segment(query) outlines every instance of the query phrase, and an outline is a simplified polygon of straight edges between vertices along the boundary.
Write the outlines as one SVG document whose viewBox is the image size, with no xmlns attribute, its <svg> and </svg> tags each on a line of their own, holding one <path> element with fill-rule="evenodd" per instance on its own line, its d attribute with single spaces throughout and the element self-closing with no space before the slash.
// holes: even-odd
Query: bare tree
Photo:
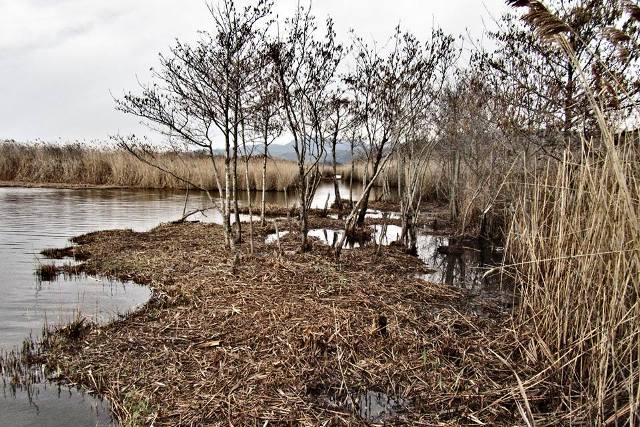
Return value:
<svg viewBox="0 0 640 427">
<path fill-rule="evenodd" d="M 365 136 L 362 146 L 366 158 L 365 175 L 368 182 L 360 199 L 346 223 L 346 234 L 353 232 L 353 228 L 364 223 L 371 188 L 384 166 L 383 159 L 391 153 L 402 140 L 410 141 L 403 146 L 411 148 L 420 138 L 416 137 L 420 125 L 429 125 L 424 122 L 426 112 L 438 92 L 456 55 L 453 38 L 445 35 L 439 30 L 433 30 L 432 40 L 423 45 L 409 33 L 401 33 L 399 27 L 394 35 L 391 51 L 384 58 L 377 50 L 369 48 L 361 39 L 356 39 L 356 71 L 346 79 L 352 94 L 356 117 L 354 121 L 360 124 Z M 405 207 L 413 206 L 415 197 L 411 196 L 411 204 L 408 199 Z M 416 185 L 412 190 L 408 189 L 407 197 L 415 193 Z M 410 213 L 415 214 L 415 210 L 407 210 L 405 220 Z M 372 167 L 371 176 L 367 176 L 370 162 Z M 416 168 L 414 180 L 418 177 Z"/>
<path fill-rule="evenodd" d="M 319 169 L 320 162 L 324 155 L 325 127 L 323 121 L 337 68 L 342 58 L 342 46 L 336 42 L 333 24 L 329 18 L 326 23 L 326 35 L 321 41 L 316 37 L 317 28 L 315 20 L 308 9 L 299 6 L 294 16 L 287 20 L 287 32 L 272 43 L 270 47 L 270 56 L 273 61 L 281 99 L 286 130 L 291 134 L 298 164 L 298 187 L 300 204 L 301 250 L 308 251 L 308 210 L 321 177 Z"/>
<path fill-rule="evenodd" d="M 613 0 L 556 0 L 544 2 L 556 13 L 555 30 L 566 34 L 568 46 L 574 53 L 575 58 L 570 58 L 556 45 L 545 41 L 546 35 L 542 34 L 542 39 L 533 31 L 544 7 L 542 3 L 535 1 L 511 1 L 507 2 L 517 6 L 529 6 L 530 10 L 519 20 L 513 15 L 506 15 L 500 22 L 501 30 L 491 33 L 499 48 L 485 59 L 487 64 L 496 71 L 503 84 L 512 88 L 512 92 L 518 91 L 518 95 L 506 93 L 511 104 L 523 106 L 516 111 L 523 114 L 513 117 L 523 127 L 537 126 L 537 131 L 544 131 L 544 137 L 536 139 L 545 151 L 551 152 L 568 144 L 578 142 L 580 134 L 588 136 L 597 131 L 595 116 L 589 102 L 589 92 L 593 92 L 597 101 L 611 120 L 621 123 L 627 118 L 632 110 L 638 106 L 638 95 L 640 91 L 640 34 L 636 20 L 626 12 L 628 2 Z M 586 86 L 578 84 L 579 74 L 587 78 Z M 538 123 L 530 123 L 533 111 Z"/>
<path fill-rule="evenodd" d="M 209 6 L 216 22 L 218 31 L 216 39 L 219 53 L 218 58 L 223 61 L 216 64 L 219 71 L 218 90 L 223 94 L 220 98 L 224 120 L 221 130 L 225 137 L 225 188 L 227 212 L 233 201 L 235 219 L 236 241 L 240 242 L 242 234 L 238 201 L 238 149 L 240 145 L 240 128 L 252 105 L 256 89 L 261 83 L 261 62 L 259 55 L 264 38 L 269 26 L 269 21 L 261 27 L 258 25 L 270 15 L 272 3 L 270 0 L 259 0 L 256 6 L 247 6 L 241 11 L 237 11 L 233 0 L 226 0 L 216 8 L 212 5 Z"/>
<path fill-rule="evenodd" d="M 199 40 L 193 45 L 177 42 L 170 50 L 170 55 L 160 55 L 160 69 L 153 72 L 153 84 L 141 84 L 142 93 L 138 95 L 129 93 L 116 103 L 119 110 L 142 118 L 153 128 L 172 141 L 176 140 L 186 145 L 204 149 L 210 154 L 220 197 L 225 199 L 222 210 L 225 239 L 228 246 L 234 245 L 230 222 L 231 201 L 233 197 L 236 208 L 236 222 L 239 228 L 237 204 L 237 153 L 243 96 L 251 90 L 251 84 L 254 80 L 256 46 L 269 25 L 260 26 L 270 13 L 271 3 L 265 0 L 260 0 L 256 6 L 246 8 L 240 12 L 236 10 L 233 0 L 225 0 L 215 8 L 211 3 L 209 9 L 215 24 L 215 33 L 201 32 Z M 224 188 L 220 180 L 215 160 L 215 139 L 220 132 L 224 142 Z"/>
<path fill-rule="evenodd" d="M 362 148 L 367 159 L 365 165 L 365 189 L 361 198 L 360 208 L 357 214 L 357 224 L 363 224 L 368 206 L 370 191 L 372 187 L 366 181 L 376 179 L 379 174 L 385 152 L 392 151 L 397 141 L 396 134 L 402 121 L 399 97 L 403 78 L 407 77 L 407 71 L 404 67 L 402 55 L 403 44 L 408 36 L 402 35 L 399 28 L 396 29 L 390 53 L 384 58 L 375 48 L 371 48 L 358 37 L 355 41 L 355 70 L 346 79 L 354 107 L 355 122 L 360 124 L 363 130 L 364 137 Z M 372 168 L 371 177 L 368 172 L 370 162 Z"/>
</svg>

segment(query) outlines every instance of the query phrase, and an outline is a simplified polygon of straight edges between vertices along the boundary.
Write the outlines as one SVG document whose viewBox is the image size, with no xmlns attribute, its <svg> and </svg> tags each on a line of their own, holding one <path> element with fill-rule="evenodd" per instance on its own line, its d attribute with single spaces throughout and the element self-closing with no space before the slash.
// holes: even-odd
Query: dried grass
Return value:
<svg viewBox="0 0 640 427">
<path fill-rule="evenodd" d="M 331 396 L 344 396 L 349 390 L 375 390 L 408 400 L 408 408 L 391 421 L 395 424 L 450 425 L 470 424 L 480 420 L 492 424 L 513 424 L 515 377 L 496 355 L 509 351 L 508 318 L 481 318 L 467 313 L 459 291 L 414 278 L 425 266 L 395 247 L 385 247 L 379 257 L 373 247 L 345 253 L 337 265 L 329 248 L 317 244 L 312 253 L 296 254 L 299 239 L 294 228 L 281 240 L 284 256 L 276 253 L 275 245 L 256 244 L 255 256 L 241 255 L 235 259 L 226 250 L 219 225 L 184 224 L 161 226 L 149 232 L 115 231 L 92 233 L 73 240 L 92 256 L 85 266 L 93 272 L 148 284 L 155 290 L 153 300 L 140 311 L 114 323 L 94 329 L 76 341 L 57 333 L 48 336 L 43 357 L 49 365 L 61 367 L 68 381 L 81 384 L 109 398 L 122 422 L 161 425 L 275 424 L 280 425 L 362 425 L 367 423 L 347 408 L 328 403 Z M 262 240 L 269 229 L 255 232 Z"/>
<path fill-rule="evenodd" d="M 526 345 L 529 356 L 533 363 L 543 362 L 547 368 L 540 377 L 557 382 L 567 417 L 573 422 L 586 422 L 601 425 L 616 423 L 637 423 L 640 398 L 640 247 L 638 218 L 640 214 L 640 161 L 637 140 L 626 144 L 585 149 L 581 155 L 566 154 L 563 162 L 557 166 L 548 165 L 542 175 L 532 173 L 517 204 L 509 238 L 510 253 L 518 262 L 512 267 L 519 283 L 523 284 L 523 303 L 518 318 L 534 335 Z"/>
<path fill-rule="evenodd" d="M 431 161 L 425 171 L 424 177 L 422 179 L 424 200 L 438 202 L 446 201 L 448 193 L 448 177 L 446 172 L 439 163 L 435 161 Z M 398 169 L 400 165 L 396 159 L 390 159 L 387 163 L 384 171 L 380 174 L 376 180 L 376 186 L 383 187 L 386 181 L 389 185 L 389 189 L 393 198 L 397 198 L 398 178 Z M 352 176 L 351 164 L 346 164 L 338 166 L 338 172 L 341 176 L 343 181 L 348 184 L 352 177 L 354 183 L 363 183 L 365 179 L 365 170 L 366 162 L 356 160 Z M 405 177 L 406 171 L 401 168 L 400 173 L 400 178 L 406 182 L 407 178 Z M 371 165 L 369 165 L 369 171 L 367 175 L 371 176 Z M 342 197 L 348 199 L 348 194 L 341 194 Z"/>
<path fill-rule="evenodd" d="M 618 129 L 607 121 L 572 47 L 563 33 L 572 30 L 538 1 L 529 1 L 529 12 L 524 17 L 542 37 L 551 38 L 562 48 L 578 73 L 579 82 L 585 90 L 601 134 L 594 140 L 583 140 L 581 150 L 565 152 L 562 162 L 548 164 L 541 171 L 534 167 L 526 176 L 515 199 L 514 214 L 508 240 L 509 253 L 517 262 L 512 266 L 517 280 L 523 287 L 522 307 L 518 315 L 522 330 L 531 331 L 531 336 L 523 341 L 522 350 L 534 364 L 542 363 L 545 369 L 520 385 L 524 393 L 529 385 L 545 382 L 554 384 L 561 401 L 558 423 L 600 425 L 638 425 L 640 420 L 640 271 L 640 142 L 636 132 L 629 132 L 624 139 L 614 136 Z"/>
<path fill-rule="evenodd" d="M 107 148 L 100 149 L 78 144 L 59 145 L 49 144 L 23 144 L 12 142 L 0 142 L 0 181 L 26 183 L 102 186 L 165 189 L 183 189 L 186 185 L 169 175 L 140 161 L 124 150 Z M 154 161 L 181 177 L 187 177 L 191 182 L 211 190 L 216 188 L 210 157 L 189 153 L 156 153 Z M 269 158 L 267 164 L 266 191 L 280 190 L 294 186 L 297 178 L 297 168 L 294 162 Z M 262 158 L 251 158 L 249 164 L 249 184 L 252 189 L 262 189 Z M 246 179 L 238 179 L 238 190 L 246 190 Z M 219 173 L 223 171 L 223 158 L 216 159 Z"/>
</svg>

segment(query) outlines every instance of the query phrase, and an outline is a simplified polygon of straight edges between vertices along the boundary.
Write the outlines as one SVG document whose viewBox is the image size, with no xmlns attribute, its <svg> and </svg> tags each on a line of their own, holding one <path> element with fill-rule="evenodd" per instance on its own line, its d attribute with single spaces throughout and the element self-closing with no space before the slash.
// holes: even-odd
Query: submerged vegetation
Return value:
<svg viewBox="0 0 640 427">
<path fill-rule="evenodd" d="M 117 109 L 143 120 L 166 139 L 168 150 L 159 153 L 134 135 L 113 137 L 119 148 L 102 151 L 74 147 L 0 145 L 0 179 L 36 180 L 204 190 L 222 213 L 222 226 L 175 222 L 144 233 L 113 231 L 89 234 L 74 239 L 89 261 L 82 267 L 100 274 L 133 278 L 154 288 L 154 299 L 139 312 L 99 329 L 83 328 L 82 342 L 58 331 L 46 335 L 42 359 L 63 369 L 68 378 L 108 396 L 124 422 L 164 425 L 227 422 L 247 423 L 354 424 L 373 421 L 356 417 L 353 397 L 382 392 L 394 406 L 392 422 L 414 424 L 638 425 L 640 418 L 640 173 L 639 157 L 640 49 L 640 7 L 630 0 L 507 1 L 525 13 L 505 16 L 490 38 L 498 46 L 491 52 L 476 48 L 463 66 L 457 39 L 436 28 L 426 42 L 398 28 L 382 50 L 353 35 L 349 48 L 341 43 L 329 18 L 321 31 L 310 10 L 299 6 L 291 17 L 276 26 L 269 0 L 239 11 L 232 0 L 222 0 L 218 6 L 209 5 L 215 28 L 191 45 L 178 42 L 160 60 L 151 82 L 117 100 Z M 425 268 L 414 255 L 428 202 L 440 202 L 457 234 L 505 242 L 504 265 L 495 270 L 514 282 L 515 309 L 486 318 L 469 311 L 458 290 L 415 278 Z M 377 226 L 398 225 L 400 239 L 390 246 L 363 245 L 356 250 L 343 250 L 349 238 L 364 241 L 372 233 L 367 212 L 377 202 L 393 206 L 394 218 L 383 212 Z M 239 204 L 239 191 L 295 188 L 296 206 L 283 208 Z M 296 161 L 275 161 L 268 156 L 272 142 L 283 134 L 292 138 Z M 321 179 L 334 179 L 335 202 L 319 211 L 310 207 Z M 332 247 L 318 244 L 309 231 L 330 224 L 335 231 Z M 350 144 L 352 164 L 338 165 L 335 152 L 338 141 Z M 344 182 L 362 182 L 362 195 L 340 194 L 338 174 Z M 385 201 L 372 201 L 372 187 L 381 186 Z M 240 214 L 249 214 L 249 224 L 240 222 Z M 220 141 L 224 146 L 222 156 L 214 151 Z M 288 217 L 267 222 L 269 214 Z"/>
</svg>

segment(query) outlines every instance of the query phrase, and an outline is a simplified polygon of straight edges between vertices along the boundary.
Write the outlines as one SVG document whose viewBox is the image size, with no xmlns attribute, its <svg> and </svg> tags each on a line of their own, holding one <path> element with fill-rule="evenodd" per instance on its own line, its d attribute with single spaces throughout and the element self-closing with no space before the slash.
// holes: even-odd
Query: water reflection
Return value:
<svg viewBox="0 0 640 427">
<path fill-rule="evenodd" d="M 432 273 L 421 275 L 423 279 L 434 282 L 443 283 L 465 289 L 476 295 L 490 293 L 501 292 L 501 277 L 497 276 L 484 277 L 486 272 L 502 262 L 501 255 L 491 244 L 477 240 L 462 240 L 450 237 L 422 234 L 418 236 L 418 256 L 424 261 L 426 265 L 436 270 Z"/>
<path fill-rule="evenodd" d="M 284 230 L 286 231 L 280 231 L 277 233 L 273 233 L 268 235 L 265 239 L 265 243 L 267 244 L 271 244 L 275 243 L 280 239 L 289 234 L 289 231 Z"/>
<path fill-rule="evenodd" d="M 322 243 L 330 246 L 334 249 L 344 234 L 343 230 L 320 228 L 322 229 L 313 229 L 309 230 L 308 235 L 310 237 L 315 237 L 319 239 Z M 352 249 L 361 246 L 356 242 L 347 242 L 345 239 L 344 249 Z"/>
<path fill-rule="evenodd" d="M 72 259 L 56 260 L 43 259 L 38 253 L 44 248 L 69 246 L 69 237 L 99 229 L 120 228 L 148 229 L 161 222 L 179 217 L 183 207 L 184 195 L 164 192 L 137 192 L 121 190 L 79 190 L 0 188 L 0 316 L 0 351 L 8 352 L 20 346 L 24 338 L 30 335 L 38 337 L 43 324 L 65 324 L 80 314 L 96 322 L 108 321 L 144 302 L 149 298 L 150 289 L 130 283 L 121 283 L 87 277 L 73 277 L 57 276 L 55 281 L 38 280 L 34 272 L 41 264 L 60 266 L 75 263 Z M 44 373 L 35 367 L 23 375 L 36 383 L 26 387 L 20 387 L 20 379 L 4 368 L 0 378 L 3 385 L 3 395 L 0 399 L 0 424 L 16 426 L 39 425 L 58 425 L 90 426 L 111 424 L 110 410 L 107 404 L 70 388 L 57 386 L 44 381 Z M 205 203 L 205 199 L 193 197 L 190 203 L 196 205 Z"/>
<path fill-rule="evenodd" d="M 0 396 L 0 425 L 19 427 L 36 426 L 54 427 L 65 426 L 84 426 L 88 427 L 99 426 L 110 426 L 114 424 L 109 406 L 106 402 L 95 398 L 80 391 L 44 382 L 36 391 L 29 391 L 19 388 L 13 393 L 8 392 L 6 382 L 3 388 L 3 396 Z"/>
<path fill-rule="evenodd" d="M 484 277 L 487 270 L 501 263 L 501 256 L 492 245 L 475 240 L 464 241 L 451 237 L 436 235 L 419 232 L 417 236 L 417 256 L 434 272 L 418 276 L 428 281 L 445 284 L 465 289 L 474 294 L 478 294 L 490 292 L 501 292 L 499 277 Z M 345 248 L 350 249 L 357 248 L 366 244 L 389 245 L 400 240 L 402 232 L 402 227 L 395 225 L 382 225 L 378 224 L 371 226 L 372 233 L 370 239 L 357 241 L 346 239 Z M 309 231 L 309 236 L 316 237 L 324 244 L 335 247 L 345 231 L 338 229 L 314 229 Z"/>
<path fill-rule="evenodd" d="M 374 225 L 373 227 L 374 231 L 373 236 L 373 240 L 376 244 L 381 245 L 389 245 L 392 243 L 399 241 L 402 233 L 402 227 L 395 225 Z"/>
<path fill-rule="evenodd" d="M 308 236 L 318 238 L 323 244 L 328 245 L 334 248 L 338 245 L 344 233 L 344 230 L 336 229 L 321 228 L 319 229 L 312 229 L 308 231 Z M 365 245 L 371 241 L 371 237 L 365 234 L 363 235 L 351 236 L 347 236 L 343 244 L 343 249 L 353 249 L 361 247 Z"/>
<path fill-rule="evenodd" d="M 323 209 L 327 203 L 328 208 L 335 202 L 335 195 L 334 186 L 332 180 L 328 180 L 321 182 L 316 191 L 315 197 L 312 202 L 312 208 L 316 208 Z M 347 183 L 341 180 L 338 181 L 339 191 L 342 199 L 349 199 L 349 187 Z M 355 201 L 361 196 L 363 189 L 362 185 L 358 183 L 353 183 L 353 197 Z M 375 200 L 379 194 L 379 189 L 374 187 L 371 190 L 370 196 L 371 200 Z M 297 199 L 293 199 L 289 199 L 297 202 Z"/>
<path fill-rule="evenodd" d="M 359 392 L 348 393 L 343 398 L 336 395 L 328 396 L 328 402 L 331 406 L 335 406 L 353 411 L 361 418 L 369 422 L 376 423 L 383 422 L 399 414 L 408 406 L 408 401 L 402 398 L 390 396 L 384 393 L 368 390 L 364 390 Z"/>
<path fill-rule="evenodd" d="M 394 398 L 380 392 L 367 391 L 357 396 L 356 404 L 360 417 L 371 422 L 378 422 L 395 415 L 407 406 L 406 400 L 401 398 Z"/>
</svg>

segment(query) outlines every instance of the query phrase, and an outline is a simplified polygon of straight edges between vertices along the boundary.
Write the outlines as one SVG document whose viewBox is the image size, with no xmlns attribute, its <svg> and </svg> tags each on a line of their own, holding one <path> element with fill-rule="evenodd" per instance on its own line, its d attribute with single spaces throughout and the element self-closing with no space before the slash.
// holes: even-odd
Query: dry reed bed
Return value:
<svg viewBox="0 0 640 427">
<path fill-rule="evenodd" d="M 448 170 L 443 167 L 442 163 L 433 159 L 426 168 L 422 191 L 429 200 L 446 200 L 448 193 Z M 398 171 L 401 166 L 396 159 L 390 159 L 381 175 L 376 179 L 376 185 L 382 187 L 385 181 L 388 183 L 391 193 L 396 193 L 398 185 L 399 178 L 405 183 L 407 179 L 405 175 L 406 171 L 402 169 Z M 342 179 L 348 183 L 352 178 L 354 182 L 364 182 L 365 175 L 370 176 L 372 167 L 370 164 L 368 173 L 365 168 L 367 162 L 361 161 L 355 161 L 352 174 L 352 164 L 347 164 L 339 165 L 337 173 L 341 175 Z"/>
<path fill-rule="evenodd" d="M 23 144 L 11 142 L 0 142 L 0 181 L 26 183 L 54 183 L 58 184 L 144 188 L 183 189 L 187 185 L 156 168 L 143 163 L 124 150 L 113 148 L 97 149 L 78 144 L 61 145 L 45 144 Z M 217 189 L 210 158 L 204 155 L 167 153 L 155 153 L 153 162 L 181 177 L 185 177 L 195 184 L 211 190 Z M 268 159 L 265 189 L 281 191 L 285 188 L 292 188 L 295 184 L 298 171 L 294 162 L 284 160 Z M 249 184 L 251 189 L 262 189 L 262 158 L 252 158 L 249 163 Z M 239 189 L 246 189 L 246 183 L 243 160 L 239 160 L 238 171 L 238 179 Z M 216 162 L 222 183 L 223 159 L 217 158 Z"/>
<path fill-rule="evenodd" d="M 567 153 L 559 165 L 548 165 L 542 173 L 530 173 L 516 202 L 508 244 L 509 252 L 517 263 L 510 268 L 523 288 L 522 310 L 517 315 L 527 329 L 534 332 L 527 348 L 527 359 L 534 364 L 541 364 L 547 369 L 524 383 L 525 387 L 543 381 L 555 382 L 564 398 L 565 412 L 573 422 L 604 425 L 637 425 L 640 413 L 640 154 L 637 139 L 615 146 L 612 141 L 605 140 L 576 154 Z"/>
<path fill-rule="evenodd" d="M 154 290 L 154 298 L 142 310 L 112 324 L 88 330 L 68 327 L 48 336 L 42 357 L 51 367 L 60 368 L 68 380 L 99 392 L 113 402 L 116 414 L 126 423 L 164 425 L 262 425 L 267 421 L 276 425 L 354 425 L 367 424 L 346 408 L 330 404 L 326 396 L 345 396 L 347 390 L 369 389 L 408 399 L 409 407 L 392 422 L 396 424 L 473 424 L 477 419 L 494 424 L 514 424 L 513 372 L 495 356 L 509 352 L 511 339 L 507 319 L 479 318 L 464 312 L 459 291 L 413 278 L 423 267 L 419 261 L 390 246 L 378 257 L 373 248 L 344 252 L 341 264 L 336 264 L 325 248 L 317 244 L 312 253 L 291 254 L 298 244 L 293 232 L 281 241 L 286 256 L 277 256 L 274 245 L 257 244 L 255 256 L 242 255 L 236 263 L 224 248 L 221 229 L 218 225 L 182 224 L 161 226 L 145 234 L 124 230 L 93 233 L 74 239 L 91 257 L 85 266 L 90 272 L 148 283 Z"/>
</svg>

